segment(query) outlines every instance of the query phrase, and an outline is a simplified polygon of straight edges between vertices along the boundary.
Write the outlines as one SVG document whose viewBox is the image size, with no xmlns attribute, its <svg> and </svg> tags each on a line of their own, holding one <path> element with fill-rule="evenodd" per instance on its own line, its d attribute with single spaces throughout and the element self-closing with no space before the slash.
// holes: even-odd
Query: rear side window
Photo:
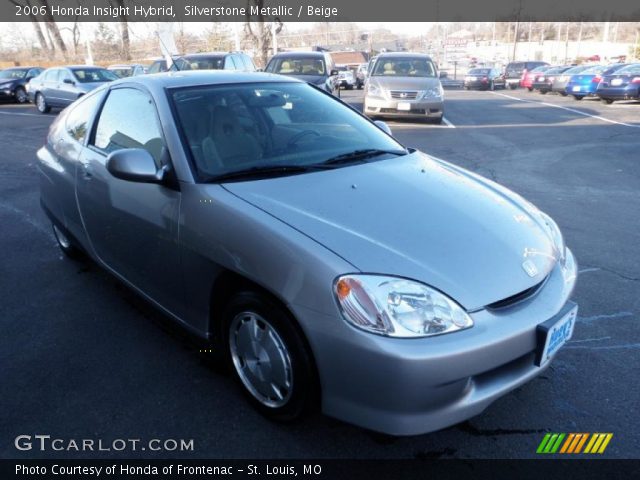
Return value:
<svg viewBox="0 0 640 480">
<path fill-rule="evenodd" d="M 241 57 L 244 63 L 246 71 L 254 71 L 256 70 L 255 66 L 253 62 L 249 56 L 243 54 Z"/>
<path fill-rule="evenodd" d="M 224 64 L 224 69 L 227 70 L 233 70 L 237 69 L 237 68 L 236 64 L 232 55 L 229 55 L 225 57 Z"/>
<path fill-rule="evenodd" d="M 88 135 L 88 126 L 96 111 L 103 97 L 103 92 L 96 92 L 83 97 L 74 103 L 66 117 L 65 128 L 66 132 L 74 139 L 82 144 Z"/>
<path fill-rule="evenodd" d="M 46 72 L 44 77 L 43 80 L 48 81 L 57 81 L 59 72 L 59 70 L 55 69 L 57 70 L 50 70 Z"/>
<path fill-rule="evenodd" d="M 164 142 L 159 125 L 155 106 L 148 95 L 137 89 L 124 88 L 111 91 L 106 101 L 98 120 L 93 145 L 99 150 L 107 154 L 120 149 L 131 148 L 141 148 L 147 150 L 153 157 L 159 167 L 164 146 Z"/>
</svg>

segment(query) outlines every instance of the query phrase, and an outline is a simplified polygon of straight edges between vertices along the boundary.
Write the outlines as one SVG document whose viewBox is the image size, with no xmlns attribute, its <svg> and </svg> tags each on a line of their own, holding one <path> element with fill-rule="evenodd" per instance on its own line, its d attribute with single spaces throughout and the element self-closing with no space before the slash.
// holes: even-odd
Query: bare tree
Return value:
<svg viewBox="0 0 640 480">
<path fill-rule="evenodd" d="M 261 12 L 265 4 L 265 0 L 247 0 L 247 9 L 245 25 L 245 32 L 255 44 L 257 48 L 257 58 L 259 66 L 263 68 L 265 67 L 268 59 L 271 36 L 280 32 L 283 26 L 282 22 L 277 17 L 273 23 L 266 21 L 265 15 L 259 13 L 252 23 L 252 18 L 250 13 L 252 4 Z"/>
<path fill-rule="evenodd" d="M 42 30 L 35 14 L 31 13 L 33 11 L 31 7 L 32 6 L 30 0 L 25 0 L 25 4 L 23 5 L 18 2 L 14 0 L 10 0 L 11 3 L 15 5 L 20 7 L 27 6 L 30 13 L 28 15 L 35 31 L 39 43 L 42 49 L 46 53 L 50 53 L 51 50 L 43 34 Z"/>
<path fill-rule="evenodd" d="M 131 60 L 130 38 L 129 33 L 128 20 L 126 14 L 120 14 L 118 17 L 120 27 L 122 50 L 122 57 L 127 61 Z M 112 0 L 111 4 L 119 8 L 119 12 L 125 11 L 124 6 L 125 8 L 124 0 Z"/>
<path fill-rule="evenodd" d="M 66 45 L 60 33 L 60 31 L 57 25 L 49 7 L 47 0 L 39 0 L 40 4 L 46 8 L 46 13 L 43 15 L 45 20 L 45 24 L 55 46 L 61 51 L 63 56 L 65 60 L 68 60 L 68 53 Z"/>
</svg>

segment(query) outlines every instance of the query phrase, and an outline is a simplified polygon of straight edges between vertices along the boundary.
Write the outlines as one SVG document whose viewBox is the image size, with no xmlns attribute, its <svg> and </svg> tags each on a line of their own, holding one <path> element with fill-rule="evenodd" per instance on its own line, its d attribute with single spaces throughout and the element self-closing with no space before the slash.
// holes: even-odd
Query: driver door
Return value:
<svg viewBox="0 0 640 480">
<path fill-rule="evenodd" d="M 80 156 L 76 177 L 77 199 L 82 220 L 95 255 L 109 268 L 172 312 L 178 312 L 183 302 L 182 279 L 179 260 L 178 225 L 181 195 L 177 189 L 162 184 L 127 181 L 113 177 L 106 168 L 107 157 L 113 151 L 125 148 L 144 148 L 151 154 L 159 168 L 166 162 L 170 162 L 155 105 L 147 92 L 136 88 L 120 87 L 111 90 L 96 121 L 93 134 Z"/>
</svg>

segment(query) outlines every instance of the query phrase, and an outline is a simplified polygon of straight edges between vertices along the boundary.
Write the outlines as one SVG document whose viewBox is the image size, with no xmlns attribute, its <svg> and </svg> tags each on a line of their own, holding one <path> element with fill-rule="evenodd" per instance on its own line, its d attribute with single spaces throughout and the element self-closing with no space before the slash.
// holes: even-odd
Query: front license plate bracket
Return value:
<svg viewBox="0 0 640 480">
<path fill-rule="evenodd" d="M 536 333 L 537 346 L 536 349 L 535 365 L 540 367 L 545 365 L 572 336 L 577 316 L 578 305 L 573 302 L 569 301 L 557 315 L 537 326 Z"/>
</svg>

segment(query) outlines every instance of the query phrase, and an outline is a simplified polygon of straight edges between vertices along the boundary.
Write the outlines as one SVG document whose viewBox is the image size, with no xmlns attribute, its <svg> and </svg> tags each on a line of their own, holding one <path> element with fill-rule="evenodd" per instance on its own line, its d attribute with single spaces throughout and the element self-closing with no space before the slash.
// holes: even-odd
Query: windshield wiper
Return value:
<svg viewBox="0 0 640 480">
<path fill-rule="evenodd" d="M 264 166 L 258 166 L 226 173 L 210 177 L 205 181 L 210 182 L 215 182 L 227 180 L 232 180 L 256 177 L 265 177 L 300 173 L 327 169 L 321 165 L 266 165 Z"/>
<path fill-rule="evenodd" d="M 342 164 L 373 157 L 386 154 L 400 156 L 408 154 L 407 150 L 393 150 L 371 149 L 360 149 L 354 151 L 338 155 L 330 158 L 318 165 L 325 165 L 325 166 Z"/>
</svg>

